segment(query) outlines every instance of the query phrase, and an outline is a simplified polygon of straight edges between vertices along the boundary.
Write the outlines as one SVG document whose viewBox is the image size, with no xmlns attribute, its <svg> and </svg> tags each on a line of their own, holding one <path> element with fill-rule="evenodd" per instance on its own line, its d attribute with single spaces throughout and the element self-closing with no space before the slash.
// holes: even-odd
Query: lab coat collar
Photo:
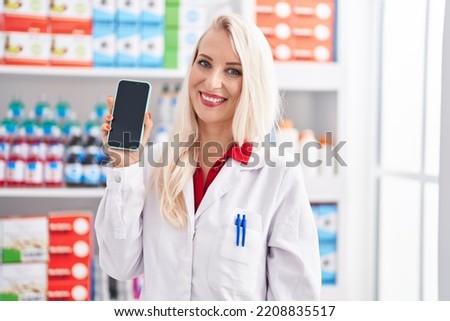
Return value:
<svg viewBox="0 0 450 321">
<path fill-rule="evenodd" d="M 184 188 L 183 191 L 189 216 L 190 225 L 192 230 L 194 227 L 194 221 L 200 217 L 208 208 L 226 194 L 242 180 L 242 171 L 257 170 L 264 166 L 265 158 L 264 149 L 254 149 L 252 152 L 249 163 L 246 165 L 228 157 L 228 159 L 220 171 L 218 175 L 211 184 L 203 198 L 195 214 L 194 203 L 193 178 L 189 179 Z"/>
<path fill-rule="evenodd" d="M 207 190 L 199 206 L 195 215 L 195 219 L 198 219 L 212 204 L 218 200 L 232 189 L 241 179 L 241 163 L 229 158 L 224 165 L 217 176 L 213 181 Z M 191 180 L 191 187 L 193 184 Z"/>
<path fill-rule="evenodd" d="M 251 153 L 250 158 L 247 164 L 241 164 L 241 170 L 255 170 L 259 169 L 264 166 L 266 158 L 267 160 L 269 156 L 269 155 L 265 150 L 264 148 L 253 148 Z"/>
</svg>

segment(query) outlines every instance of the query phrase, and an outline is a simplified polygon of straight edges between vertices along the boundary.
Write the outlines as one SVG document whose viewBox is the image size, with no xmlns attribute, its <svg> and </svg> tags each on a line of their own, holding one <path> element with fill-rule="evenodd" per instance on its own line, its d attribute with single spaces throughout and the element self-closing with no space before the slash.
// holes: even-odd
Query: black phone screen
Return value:
<svg viewBox="0 0 450 321">
<path fill-rule="evenodd" d="M 111 123 L 111 130 L 108 137 L 108 145 L 112 147 L 123 149 L 135 150 L 139 148 L 142 132 L 143 134 L 144 117 L 147 107 L 151 90 L 151 85 L 145 82 L 129 80 L 121 80 L 118 84 L 114 103 L 113 114 L 113 119 Z"/>
</svg>

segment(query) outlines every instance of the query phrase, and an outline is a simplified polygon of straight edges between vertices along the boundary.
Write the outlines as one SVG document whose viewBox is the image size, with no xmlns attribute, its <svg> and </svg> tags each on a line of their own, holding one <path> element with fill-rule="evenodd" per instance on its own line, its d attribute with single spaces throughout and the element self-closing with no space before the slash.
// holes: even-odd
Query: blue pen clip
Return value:
<svg viewBox="0 0 450 321">
<path fill-rule="evenodd" d="M 246 215 L 244 214 L 241 222 L 242 232 L 242 247 L 245 247 L 246 229 L 247 225 Z"/>
<path fill-rule="evenodd" d="M 236 246 L 239 246 L 240 234 L 241 223 L 240 214 L 237 214 L 237 217 L 235 222 L 236 228 Z"/>
</svg>

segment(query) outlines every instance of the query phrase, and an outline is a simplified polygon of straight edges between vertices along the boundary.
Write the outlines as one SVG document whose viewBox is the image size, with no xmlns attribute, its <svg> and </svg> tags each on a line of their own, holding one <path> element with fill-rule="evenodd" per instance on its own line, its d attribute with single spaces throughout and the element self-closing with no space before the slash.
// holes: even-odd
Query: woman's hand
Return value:
<svg viewBox="0 0 450 321">
<path fill-rule="evenodd" d="M 150 112 L 145 113 L 144 118 L 144 130 L 143 137 L 140 148 L 136 151 L 132 151 L 110 148 L 107 143 L 108 132 L 112 129 L 111 125 L 111 121 L 113 120 L 112 112 L 112 108 L 114 103 L 113 97 L 109 96 L 107 100 L 109 112 L 105 117 L 105 121 L 101 126 L 101 130 L 103 146 L 103 150 L 108 154 L 112 161 L 113 167 L 125 167 L 139 162 L 140 158 L 142 155 L 144 147 L 148 140 L 150 135 L 153 124 Z"/>
</svg>

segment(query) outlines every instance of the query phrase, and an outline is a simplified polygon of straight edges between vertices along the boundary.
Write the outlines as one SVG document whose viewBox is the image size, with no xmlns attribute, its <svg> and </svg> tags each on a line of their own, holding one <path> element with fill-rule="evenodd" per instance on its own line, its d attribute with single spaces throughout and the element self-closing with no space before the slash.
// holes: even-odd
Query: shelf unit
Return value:
<svg viewBox="0 0 450 321">
<path fill-rule="evenodd" d="M 70 100 L 76 102 L 73 107 L 80 113 L 79 121 L 85 121 L 89 111 L 94 105 L 100 95 L 111 95 L 119 79 L 126 78 L 147 80 L 152 83 L 153 91 L 150 110 L 154 111 L 157 97 L 164 83 L 180 83 L 186 73 L 181 70 L 152 69 L 90 68 L 22 67 L 16 66 L 0 66 L 0 101 L 8 102 L 17 89 L 27 94 L 23 99 L 26 106 L 33 106 L 41 93 L 47 93 L 51 104 L 55 103 L 60 92 Z M 296 126 L 301 121 L 303 109 L 307 109 L 306 114 L 312 113 L 311 118 L 326 117 L 329 108 L 333 112 L 327 117 L 332 118 L 330 130 L 337 133 L 339 140 L 346 140 L 346 106 L 348 102 L 347 72 L 345 62 L 345 36 L 339 36 L 337 50 L 338 63 L 277 63 L 276 69 L 280 91 L 283 92 L 286 103 L 285 112 L 286 116 L 294 118 Z M 337 265 L 338 281 L 337 285 L 323 287 L 322 300 L 344 300 L 350 298 L 348 288 L 351 272 L 345 270 L 345 255 L 341 255 L 348 251 L 348 219 L 347 214 L 349 207 L 348 182 L 345 168 L 340 168 L 336 177 L 305 178 L 305 184 L 311 203 L 338 203 L 338 256 Z M 62 202 L 70 199 L 73 205 L 81 200 L 88 202 L 92 212 L 96 211 L 96 204 L 103 192 L 103 188 L 66 188 L 56 189 L 34 188 L 0 188 L 0 215 L 11 214 L 11 208 L 17 209 L 17 213 L 29 213 L 33 202 L 46 203 L 51 200 Z M 349 8 L 349 0 L 340 0 L 339 5 L 337 29 L 344 34 L 347 30 L 342 14 Z M 251 16 L 253 1 L 245 1 L 241 6 L 241 12 L 247 16 Z M 314 113 L 321 109 L 325 111 L 318 115 Z M 298 106 L 299 96 L 303 103 Z M 7 212 L 2 211 L 5 205 Z"/>
<path fill-rule="evenodd" d="M 11 201 L 17 201 L 17 199 L 30 198 L 43 198 L 41 199 L 50 198 L 72 199 L 77 198 L 101 198 L 104 192 L 104 188 L 99 187 L 91 188 L 66 188 L 68 187 L 58 188 L 59 187 L 51 188 L 40 187 L 32 188 L 22 188 L 19 187 L 15 188 L 0 188 L 0 198 L 4 198 L 15 199 Z"/>
</svg>

